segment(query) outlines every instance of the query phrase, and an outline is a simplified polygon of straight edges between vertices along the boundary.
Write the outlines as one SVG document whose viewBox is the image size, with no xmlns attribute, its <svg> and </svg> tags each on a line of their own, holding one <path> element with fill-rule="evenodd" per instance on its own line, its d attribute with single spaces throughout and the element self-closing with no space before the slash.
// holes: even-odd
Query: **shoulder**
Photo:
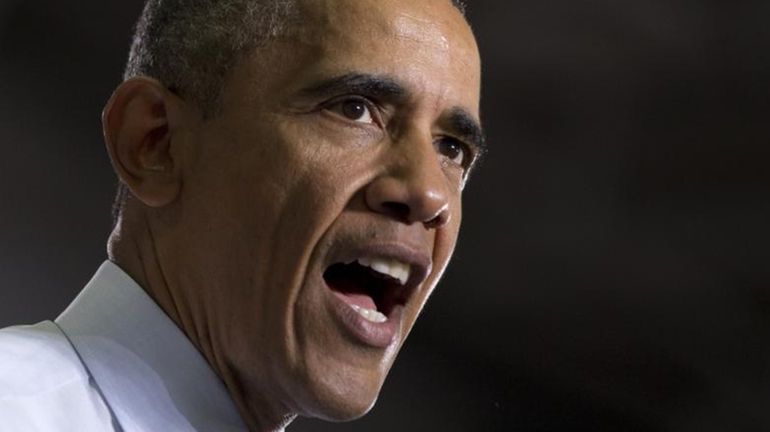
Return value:
<svg viewBox="0 0 770 432">
<path fill-rule="evenodd" d="M 111 430 L 111 417 L 108 409 L 93 386 L 88 374 L 68 340 L 54 323 L 47 321 L 31 326 L 12 327 L 0 330 L 0 419 L 0 432 L 24 430 L 54 431 L 65 430 L 80 430 L 84 431 Z"/>
<path fill-rule="evenodd" d="M 55 324 L 48 320 L 35 325 L 5 328 L 0 330 L 0 399 L 11 396 L 32 395 L 69 382 L 87 380 L 88 377 L 77 356 L 67 340 Z"/>
</svg>

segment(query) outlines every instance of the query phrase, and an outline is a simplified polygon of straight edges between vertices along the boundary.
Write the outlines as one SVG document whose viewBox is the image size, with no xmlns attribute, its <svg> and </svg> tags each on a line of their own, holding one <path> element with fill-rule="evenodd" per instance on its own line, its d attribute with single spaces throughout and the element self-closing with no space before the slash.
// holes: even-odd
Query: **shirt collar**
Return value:
<svg viewBox="0 0 770 432">
<path fill-rule="evenodd" d="M 139 285 L 115 264 L 105 261 L 88 284 L 68 308 L 55 321 L 68 337 L 125 431 L 162 430 L 186 431 L 192 430 L 241 431 L 247 430 L 224 385 L 203 357 L 181 331 Z"/>
</svg>

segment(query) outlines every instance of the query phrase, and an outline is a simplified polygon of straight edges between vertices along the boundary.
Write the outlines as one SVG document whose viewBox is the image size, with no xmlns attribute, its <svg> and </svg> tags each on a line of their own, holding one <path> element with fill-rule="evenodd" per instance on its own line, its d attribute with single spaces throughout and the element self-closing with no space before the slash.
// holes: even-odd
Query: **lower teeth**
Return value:
<svg viewBox="0 0 770 432">
<path fill-rule="evenodd" d="M 364 308 L 357 305 L 350 305 L 357 313 L 367 320 L 374 323 L 383 323 L 387 321 L 387 317 L 383 314 L 378 311 Z"/>
</svg>

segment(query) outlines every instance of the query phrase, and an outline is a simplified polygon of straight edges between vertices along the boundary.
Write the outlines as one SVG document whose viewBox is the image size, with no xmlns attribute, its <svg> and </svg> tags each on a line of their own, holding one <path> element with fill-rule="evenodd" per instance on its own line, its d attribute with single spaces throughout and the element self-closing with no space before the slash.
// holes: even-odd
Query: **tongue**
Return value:
<svg viewBox="0 0 770 432">
<path fill-rule="evenodd" d="M 347 293 L 334 290 L 334 293 L 345 302 L 350 305 L 355 305 L 364 308 L 372 310 L 377 310 L 376 304 L 370 296 L 366 294 L 360 293 Z"/>
</svg>

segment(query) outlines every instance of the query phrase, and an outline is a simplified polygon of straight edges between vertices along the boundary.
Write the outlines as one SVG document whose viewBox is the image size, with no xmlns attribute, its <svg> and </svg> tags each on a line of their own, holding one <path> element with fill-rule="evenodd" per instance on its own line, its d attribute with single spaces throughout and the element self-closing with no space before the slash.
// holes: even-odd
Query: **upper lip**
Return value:
<svg viewBox="0 0 770 432">
<path fill-rule="evenodd" d="M 427 279 L 432 267 L 432 261 L 429 254 L 417 248 L 401 243 L 376 243 L 343 247 L 332 253 L 331 260 L 327 263 L 325 269 L 334 264 L 349 263 L 361 258 L 381 258 L 395 260 L 410 265 L 410 276 L 402 288 L 401 300 L 405 303 L 409 300 L 423 282 Z"/>
</svg>

